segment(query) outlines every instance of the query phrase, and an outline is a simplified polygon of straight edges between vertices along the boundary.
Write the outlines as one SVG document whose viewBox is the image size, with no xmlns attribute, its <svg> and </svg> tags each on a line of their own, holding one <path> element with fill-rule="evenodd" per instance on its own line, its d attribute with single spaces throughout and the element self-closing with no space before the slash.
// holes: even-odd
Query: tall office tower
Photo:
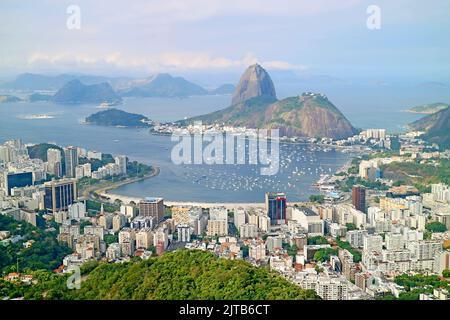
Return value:
<svg viewBox="0 0 450 320">
<path fill-rule="evenodd" d="M 161 198 L 156 198 L 148 197 L 139 202 L 139 215 L 142 216 L 150 216 L 155 218 L 157 222 L 161 221 L 164 215 L 164 208 L 163 199 Z"/>
<path fill-rule="evenodd" d="M 48 149 L 47 152 L 47 160 L 49 167 L 49 173 L 50 173 L 57 177 L 61 177 L 63 175 L 62 168 L 62 158 L 61 151 L 57 149 Z"/>
<path fill-rule="evenodd" d="M 126 174 L 127 172 L 127 157 L 125 156 L 120 155 L 115 157 L 115 164 L 117 164 L 119 166 L 121 174 Z"/>
<path fill-rule="evenodd" d="M 67 211 L 69 206 L 73 204 L 77 199 L 76 179 L 63 179 L 63 180 L 53 181 L 48 182 L 44 184 L 45 191 L 44 200 L 44 205 L 46 209 L 54 213 L 60 211 Z"/>
<path fill-rule="evenodd" d="M 286 209 L 287 205 L 286 200 L 286 194 L 284 193 L 267 192 L 265 196 L 266 207 L 267 213 L 272 225 L 279 224 L 286 224 Z"/>
<path fill-rule="evenodd" d="M 67 178 L 71 178 L 75 177 L 76 173 L 76 168 L 78 164 L 78 157 L 77 148 L 72 146 L 68 146 L 70 147 L 64 148 L 65 166 L 65 174 Z"/>
<path fill-rule="evenodd" d="M 4 178 L 4 183 L 3 181 L 4 190 L 7 195 L 11 195 L 12 188 L 19 187 L 17 188 L 34 185 L 33 184 L 34 180 L 33 179 L 33 172 L 17 172 L 19 173 L 14 172 L 8 173 L 6 172 L 3 174 Z"/>
<path fill-rule="evenodd" d="M 363 186 L 357 185 L 358 186 L 353 186 L 352 191 L 352 203 L 353 205 L 356 209 L 365 213 L 366 211 L 365 193 L 365 189 Z"/>
<path fill-rule="evenodd" d="M 12 154 L 11 150 L 9 146 L 3 145 L 4 146 L 0 146 L 0 163 L 7 163 L 12 161 Z"/>
</svg>

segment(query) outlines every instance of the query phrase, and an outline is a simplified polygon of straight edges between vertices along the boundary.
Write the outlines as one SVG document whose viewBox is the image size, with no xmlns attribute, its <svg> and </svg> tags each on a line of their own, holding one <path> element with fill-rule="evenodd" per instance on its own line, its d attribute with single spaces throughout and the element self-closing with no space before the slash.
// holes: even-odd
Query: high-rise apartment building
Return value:
<svg viewBox="0 0 450 320">
<path fill-rule="evenodd" d="M 47 155 L 48 169 L 49 173 L 57 177 L 61 177 L 63 175 L 62 168 L 62 159 L 61 150 L 51 148 L 47 150 Z"/>
<path fill-rule="evenodd" d="M 223 236 L 228 234 L 228 213 L 227 209 L 222 207 L 216 208 L 211 208 L 209 212 L 209 218 L 207 226 L 207 236 Z"/>
<path fill-rule="evenodd" d="M 157 222 L 161 221 L 164 215 L 164 208 L 163 199 L 161 198 L 156 198 L 148 197 L 139 202 L 139 215 L 142 216 L 150 216 L 155 218 Z"/>
<path fill-rule="evenodd" d="M 363 250 L 366 252 L 370 252 L 374 251 L 376 252 L 380 252 L 382 251 L 383 243 L 383 238 L 379 235 L 373 235 L 366 234 L 363 238 Z"/>
<path fill-rule="evenodd" d="M 76 175 L 76 168 L 78 164 L 78 155 L 77 148 L 72 146 L 68 146 L 70 147 L 64 148 L 65 166 L 65 176 L 68 178 L 74 178 Z"/>
<path fill-rule="evenodd" d="M 119 155 L 114 158 L 116 164 L 119 166 L 121 174 L 124 174 L 124 176 L 127 172 L 127 157 L 122 155 Z"/>
</svg>

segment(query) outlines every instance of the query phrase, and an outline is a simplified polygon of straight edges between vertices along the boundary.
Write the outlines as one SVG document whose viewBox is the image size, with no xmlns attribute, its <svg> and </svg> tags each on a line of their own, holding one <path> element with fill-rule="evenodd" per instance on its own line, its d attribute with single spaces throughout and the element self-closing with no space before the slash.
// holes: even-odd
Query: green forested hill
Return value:
<svg viewBox="0 0 450 320">
<path fill-rule="evenodd" d="M 129 113 L 118 109 L 112 108 L 110 109 L 104 110 L 91 115 L 86 118 L 86 123 L 94 124 L 104 126 L 117 126 L 137 128 L 142 128 L 149 127 L 151 122 L 148 118 L 144 116 L 139 114 Z"/>
<path fill-rule="evenodd" d="M 195 117 L 181 121 L 182 124 L 191 123 L 197 121 L 201 121 L 206 124 L 224 124 L 252 128 L 262 128 L 271 129 L 278 128 L 281 136 L 322 137 L 328 137 L 336 139 L 346 138 L 357 133 L 357 131 L 345 117 L 324 95 L 320 94 L 305 93 L 300 96 L 286 98 L 278 101 L 273 96 L 262 96 L 251 98 L 221 110 L 205 115 Z"/>
<path fill-rule="evenodd" d="M 64 149 L 59 146 L 53 144 L 45 143 L 42 143 L 30 146 L 27 147 L 30 158 L 35 159 L 35 158 L 40 159 L 45 162 L 48 161 L 47 157 L 47 153 L 48 149 L 55 149 L 60 150 L 62 157 L 64 154 Z"/>
<path fill-rule="evenodd" d="M 450 148 L 450 108 L 447 108 L 440 111 L 424 117 L 416 121 L 409 125 L 413 130 L 418 130 L 427 132 L 422 137 L 423 139 L 432 143 L 437 143 L 442 149 Z"/>
<path fill-rule="evenodd" d="M 15 243 L 4 244 L 0 244 L 0 276 L 13 271 L 17 271 L 17 264 L 19 267 L 19 271 L 38 270 L 43 269 L 48 270 L 52 270 L 58 267 L 62 264 L 62 258 L 73 251 L 67 247 L 58 243 L 56 239 L 56 232 L 46 232 L 23 221 L 17 221 L 8 216 L 0 214 L 0 230 L 5 231 L 9 231 L 12 237 L 19 236 L 24 237 Z M 22 244 L 29 240 L 36 241 L 28 248 L 24 248 Z"/>
<path fill-rule="evenodd" d="M 25 299 L 104 300 L 252 300 L 316 300 L 320 299 L 313 290 L 304 290 L 286 280 L 279 275 L 262 268 L 255 267 L 241 260 L 229 260 L 218 258 L 214 254 L 198 250 L 181 250 L 143 261 L 139 260 L 121 264 L 91 261 L 81 267 L 82 279 L 81 288 L 77 290 L 68 290 L 66 286 L 68 275 L 58 275 L 45 271 L 31 272 L 38 283 L 28 286 L 14 284 L 0 279 L 0 297 L 25 297 Z"/>
<path fill-rule="evenodd" d="M 303 290 L 279 276 L 264 269 L 255 267 L 243 261 L 233 261 L 218 258 L 211 253 L 195 250 L 182 250 L 145 261 L 122 264 L 113 264 L 101 263 L 89 273 L 86 280 L 82 282 L 81 289 L 73 292 L 73 299 L 205 299 L 318 299 L 314 292 Z"/>
<path fill-rule="evenodd" d="M 448 108 L 449 106 L 448 104 L 444 103 L 433 103 L 431 104 L 427 104 L 410 108 L 411 109 L 408 109 L 409 112 L 425 114 L 432 114 Z"/>
</svg>

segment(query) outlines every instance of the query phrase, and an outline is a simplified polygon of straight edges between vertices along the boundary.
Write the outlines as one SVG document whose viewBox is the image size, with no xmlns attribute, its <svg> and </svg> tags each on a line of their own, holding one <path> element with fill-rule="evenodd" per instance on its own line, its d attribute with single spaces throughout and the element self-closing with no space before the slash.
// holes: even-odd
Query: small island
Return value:
<svg viewBox="0 0 450 320">
<path fill-rule="evenodd" d="M 51 100 L 53 96 L 49 94 L 34 93 L 28 96 L 28 101 L 31 102 L 49 101 L 51 101 Z"/>
<path fill-rule="evenodd" d="M 449 108 L 449 104 L 443 103 L 434 103 L 430 104 L 427 104 L 419 106 L 413 107 L 407 110 L 408 112 L 422 114 L 433 114 L 445 109 Z"/>
<path fill-rule="evenodd" d="M 7 103 L 20 102 L 21 100 L 21 99 L 15 96 L 9 95 L 0 95 L 0 103 Z"/>
<path fill-rule="evenodd" d="M 153 126 L 153 121 L 143 115 L 125 112 L 125 111 L 113 108 L 104 110 L 91 115 L 84 120 L 88 124 L 93 124 L 103 126 L 110 126 L 132 128 L 147 128 Z"/>
</svg>

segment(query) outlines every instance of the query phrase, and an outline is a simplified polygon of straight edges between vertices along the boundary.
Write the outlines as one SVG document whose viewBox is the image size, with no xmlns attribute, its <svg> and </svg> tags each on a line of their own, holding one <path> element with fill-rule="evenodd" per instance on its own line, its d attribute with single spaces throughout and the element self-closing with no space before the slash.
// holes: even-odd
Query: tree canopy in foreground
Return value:
<svg viewBox="0 0 450 320">
<path fill-rule="evenodd" d="M 242 260 L 229 260 L 218 258 L 214 254 L 197 250 L 181 250 L 144 261 L 119 264 L 101 263 L 90 272 L 80 289 L 73 292 L 73 298 L 78 299 L 215 299 L 270 299 L 319 299 L 313 291 L 304 290 L 282 278 L 282 277 L 263 268 L 257 268 Z"/>
<path fill-rule="evenodd" d="M 81 269 L 82 277 L 81 288 L 77 290 L 67 290 L 66 282 L 69 275 L 59 275 L 44 271 L 32 273 L 38 283 L 31 285 L 14 284 L 0 279 L 0 296 L 12 298 L 22 296 L 26 299 L 86 299 L 95 300 L 99 299 L 136 300 L 245 300 L 274 300 L 278 299 L 289 300 L 321 299 L 311 290 L 304 290 L 283 278 L 275 272 L 271 272 L 264 268 L 255 267 L 242 260 L 229 260 L 217 257 L 211 253 L 198 250 L 181 250 L 145 260 L 135 260 L 125 263 L 111 263 L 91 261 L 84 264 Z"/>
</svg>

